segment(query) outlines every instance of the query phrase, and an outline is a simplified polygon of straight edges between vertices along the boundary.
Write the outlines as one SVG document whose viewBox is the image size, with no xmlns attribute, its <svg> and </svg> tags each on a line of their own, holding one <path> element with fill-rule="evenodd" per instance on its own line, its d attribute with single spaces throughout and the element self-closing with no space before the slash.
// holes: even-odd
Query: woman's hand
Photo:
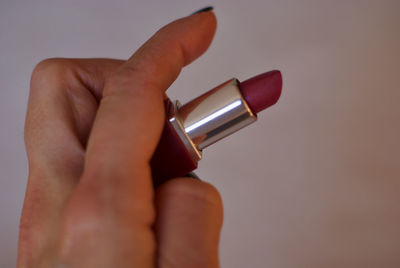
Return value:
<svg viewBox="0 0 400 268">
<path fill-rule="evenodd" d="M 164 111 L 163 102 L 165 91 L 177 77 L 183 67 L 197 58 L 208 48 L 216 29 L 216 20 L 213 12 L 202 12 L 176 21 L 164 27 L 151 38 L 127 61 L 104 59 L 55 59 L 45 60 L 36 67 L 32 77 L 25 136 L 29 162 L 29 178 L 20 227 L 18 267 L 217 267 L 219 234 L 222 223 L 222 204 L 219 194 L 213 186 L 201 181 L 184 178 L 173 179 L 153 190 L 149 161 L 156 147 L 164 124 Z"/>
</svg>

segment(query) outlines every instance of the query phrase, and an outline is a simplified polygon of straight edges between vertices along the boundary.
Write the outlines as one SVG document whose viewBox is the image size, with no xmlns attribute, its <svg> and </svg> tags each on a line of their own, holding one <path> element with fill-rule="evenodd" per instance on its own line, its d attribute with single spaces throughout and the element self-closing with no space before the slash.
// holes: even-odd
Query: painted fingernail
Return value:
<svg viewBox="0 0 400 268">
<path fill-rule="evenodd" d="M 185 177 L 189 177 L 194 179 L 201 180 L 194 172 L 189 172 L 191 173 L 186 174 Z"/>
<path fill-rule="evenodd" d="M 214 9 L 214 7 L 212 6 L 208 6 L 206 7 L 205 7 L 191 14 L 192 15 L 204 12 L 210 11 Z"/>
</svg>

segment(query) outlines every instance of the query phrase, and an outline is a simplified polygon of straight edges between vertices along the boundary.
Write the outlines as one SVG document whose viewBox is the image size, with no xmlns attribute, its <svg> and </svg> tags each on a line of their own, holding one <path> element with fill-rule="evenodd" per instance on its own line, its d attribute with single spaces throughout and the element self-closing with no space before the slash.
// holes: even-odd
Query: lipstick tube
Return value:
<svg viewBox="0 0 400 268">
<path fill-rule="evenodd" d="M 257 111 L 266 108 L 259 105 L 269 106 L 275 103 L 279 97 L 282 83 L 279 71 L 273 71 L 258 76 L 241 83 L 235 78 L 231 79 L 198 97 L 183 105 L 177 101 L 173 103 L 169 99 L 165 101 L 166 113 L 166 122 L 158 145 L 150 162 L 154 184 L 157 186 L 170 178 L 182 176 L 197 168 L 198 161 L 202 159 L 202 151 L 207 147 L 257 120 Z M 271 97 L 276 100 L 271 104 Z"/>
</svg>

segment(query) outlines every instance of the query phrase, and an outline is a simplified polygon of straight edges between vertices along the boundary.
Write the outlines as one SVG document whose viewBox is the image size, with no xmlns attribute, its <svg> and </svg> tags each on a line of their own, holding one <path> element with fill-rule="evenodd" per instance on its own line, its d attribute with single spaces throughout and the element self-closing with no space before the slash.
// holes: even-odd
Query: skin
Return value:
<svg viewBox="0 0 400 268">
<path fill-rule="evenodd" d="M 222 202 L 218 191 L 208 183 L 188 178 L 175 178 L 153 190 L 149 162 L 160 138 L 165 116 L 163 102 L 166 90 L 177 77 L 183 67 L 204 53 L 210 44 L 216 30 L 216 18 L 212 12 L 204 12 L 177 20 L 162 28 L 141 47 L 127 61 L 108 59 L 49 59 L 39 63 L 32 74 L 30 95 L 26 120 L 25 139 L 29 162 L 29 177 L 20 226 L 18 267 L 218 267 L 218 245 L 222 220 Z"/>
</svg>

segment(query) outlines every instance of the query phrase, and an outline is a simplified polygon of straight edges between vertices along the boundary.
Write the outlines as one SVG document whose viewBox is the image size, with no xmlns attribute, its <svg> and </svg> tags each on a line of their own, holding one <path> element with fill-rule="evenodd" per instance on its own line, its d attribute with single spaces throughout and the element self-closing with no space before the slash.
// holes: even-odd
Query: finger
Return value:
<svg viewBox="0 0 400 268">
<path fill-rule="evenodd" d="M 189 63 L 203 53 L 209 45 L 214 34 L 216 22 L 213 13 L 204 13 L 178 20 L 166 26 L 159 31 L 147 42 L 107 81 L 88 144 L 84 174 L 69 204 L 61 253 L 64 259 L 89 267 L 115 260 L 121 261 L 113 264 L 120 267 L 134 264 L 139 267 L 146 267 L 154 261 L 154 239 L 151 227 L 154 221 L 153 192 L 149 165 L 149 161 L 158 141 L 164 122 L 164 109 L 163 104 L 164 92 L 174 80 L 184 65 Z M 100 256 L 95 259 L 89 257 L 94 255 Z"/>
<path fill-rule="evenodd" d="M 46 252 L 50 255 L 57 240 L 60 217 L 65 203 L 78 180 L 83 168 L 84 158 L 84 147 L 97 107 L 96 92 L 100 92 L 107 76 L 123 63 L 122 61 L 105 59 L 49 59 L 39 63 L 32 74 L 30 95 L 25 127 L 25 139 L 29 162 L 29 176 L 20 227 L 19 250 L 19 263 L 23 266 L 31 266 Z"/>
<path fill-rule="evenodd" d="M 144 204 L 151 202 L 152 183 L 150 179 L 149 162 L 158 142 L 164 122 L 164 109 L 163 104 L 164 92 L 175 79 L 184 65 L 190 63 L 207 49 L 215 32 L 216 23 L 215 16 L 209 12 L 184 18 L 171 23 L 160 30 L 147 42 L 107 81 L 99 108 L 89 141 L 86 158 L 85 172 L 82 183 L 95 184 L 105 191 L 114 191 L 118 192 L 117 198 L 126 201 L 126 197 L 131 197 L 138 202 L 143 201 Z"/>
<path fill-rule="evenodd" d="M 188 178 L 177 178 L 169 181 L 157 188 L 156 196 L 157 218 L 155 226 L 158 246 L 158 266 L 163 267 L 219 267 L 218 256 L 218 247 L 223 215 L 221 198 L 217 190 L 209 184 L 201 181 Z"/>
</svg>

